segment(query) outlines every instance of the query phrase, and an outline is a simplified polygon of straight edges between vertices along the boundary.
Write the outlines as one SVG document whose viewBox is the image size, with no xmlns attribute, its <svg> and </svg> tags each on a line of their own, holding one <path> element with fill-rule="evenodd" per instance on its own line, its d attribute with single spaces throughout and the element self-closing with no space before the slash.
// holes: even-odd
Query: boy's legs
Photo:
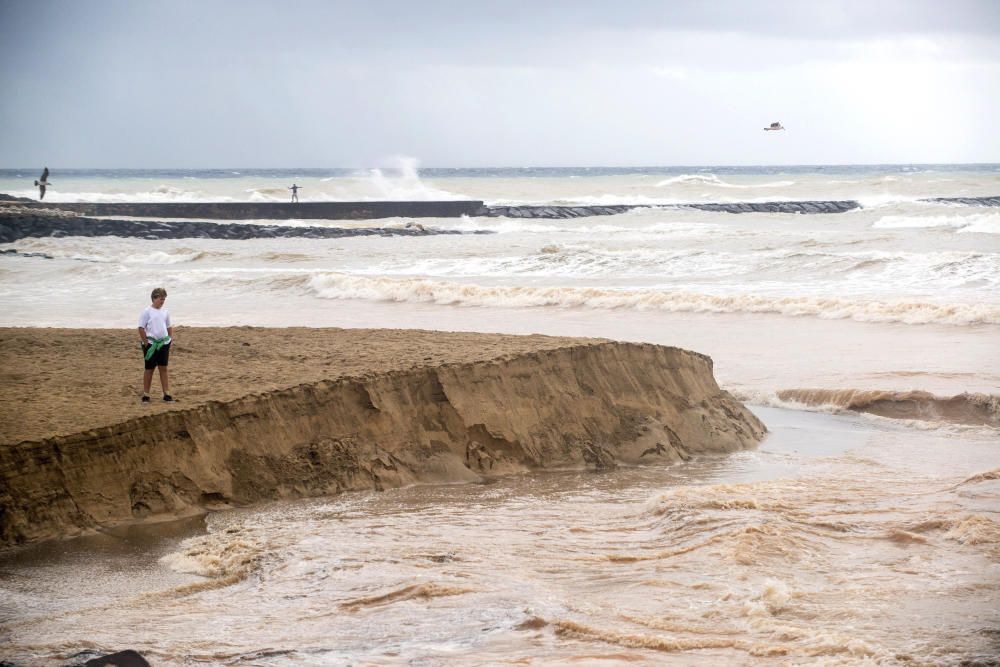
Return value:
<svg viewBox="0 0 1000 667">
<path fill-rule="evenodd" d="M 160 381 L 164 395 L 169 395 L 169 387 L 168 366 L 162 365 L 158 365 L 157 369 L 159 373 Z M 150 380 L 151 382 L 152 373 L 150 370 Z"/>
<path fill-rule="evenodd" d="M 143 381 L 143 394 L 148 395 L 151 386 L 154 370 L 153 368 L 149 368 L 144 370 Z"/>
</svg>

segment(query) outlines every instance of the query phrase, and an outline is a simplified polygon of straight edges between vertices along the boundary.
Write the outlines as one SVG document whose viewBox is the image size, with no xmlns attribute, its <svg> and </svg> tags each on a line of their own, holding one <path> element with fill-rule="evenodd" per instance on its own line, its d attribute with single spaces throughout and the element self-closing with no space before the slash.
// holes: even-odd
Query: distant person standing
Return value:
<svg viewBox="0 0 1000 667">
<path fill-rule="evenodd" d="M 299 201 L 297 192 L 300 187 L 293 183 L 293 186 L 289 187 L 292 192 L 292 197 L 291 199 L 292 203 L 296 203 Z"/>
<path fill-rule="evenodd" d="M 173 332 L 169 312 L 163 307 L 167 294 L 165 288 L 157 287 L 151 293 L 151 304 L 142 311 L 138 324 L 138 331 L 144 358 L 143 393 L 141 403 L 150 403 L 149 393 L 151 386 L 154 369 L 158 369 L 164 401 L 170 402 L 174 400 L 169 392 L 168 362 Z"/>
</svg>

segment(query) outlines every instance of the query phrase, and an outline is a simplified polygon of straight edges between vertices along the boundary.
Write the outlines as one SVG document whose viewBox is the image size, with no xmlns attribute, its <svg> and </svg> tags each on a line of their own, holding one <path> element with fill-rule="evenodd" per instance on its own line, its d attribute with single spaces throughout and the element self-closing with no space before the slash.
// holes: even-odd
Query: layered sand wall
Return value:
<svg viewBox="0 0 1000 667">
<path fill-rule="evenodd" d="M 70 435 L 0 445 L 0 544 L 8 545 L 78 533 L 125 522 L 173 517 L 267 500 L 393 487 L 420 482 L 460 482 L 543 468 L 607 468 L 621 463 L 670 462 L 700 454 L 729 452 L 755 446 L 766 429 L 749 411 L 714 382 L 711 358 L 693 352 L 661 346 L 600 342 L 543 349 L 494 359 L 406 369 L 316 382 L 153 414 Z"/>
</svg>

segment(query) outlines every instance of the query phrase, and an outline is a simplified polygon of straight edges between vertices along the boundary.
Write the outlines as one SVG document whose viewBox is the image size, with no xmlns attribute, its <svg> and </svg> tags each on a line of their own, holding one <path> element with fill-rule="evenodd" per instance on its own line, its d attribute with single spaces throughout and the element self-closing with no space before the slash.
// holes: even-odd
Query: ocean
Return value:
<svg viewBox="0 0 1000 667">
<path fill-rule="evenodd" d="M 0 245 L 0 269 L 0 326 L 132 328 L 153 287 L 166 286 L 174 326 L 292 326 L 382 327 L 592 336 L 678 346 L 711 355 L 717 380 L 761 417 L 771 432 L 757 450 L 657 467 L 596 472 L 564 471 L 500 479 L 487 485 L 415 487 L 215 513 L 200 521 L 135 528 L 0 555 L 0 658 L 26 664 L 60 664 L 82 651 L 134 647 L 160 664 L 346 665 L 351 664 L 1000 664 L 1000 209 L 929 200 L 1000 195 L 1000 165 L 424 169 L 408 161 L 389 169 L 52 170 L 45 202 L 286 201 L 295 182 L 301 201 L 477 199 L 493 205 L 650 205 L 617 215 L 569 219 L 477 218 L 419 219 L 424 227 L 491 234 L 245 240 L 42 237 Z M 840 214 L 723 213 L 666 207 L 686 202 L 856 200 L 862 207 Z M 35 170 L 0 170 L 0 194 L 36 197 Z M 242 224 L 403 227 L 413 219 L 248 221 Z M 172 384 L 183 397 L 183 374 L 177 371 Z"/>
</svg>

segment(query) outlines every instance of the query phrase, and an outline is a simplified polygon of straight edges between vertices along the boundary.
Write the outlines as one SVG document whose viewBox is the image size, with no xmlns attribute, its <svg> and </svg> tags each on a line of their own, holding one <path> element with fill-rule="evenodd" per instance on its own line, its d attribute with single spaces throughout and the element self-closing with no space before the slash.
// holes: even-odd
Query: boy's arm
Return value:
<svg viewBox="0 0 1000 667">
<path fill-rule="evenodd" d="M 139 336 L 143 345 L 148 344 L 148 339 L 144 327 L 138 327 Z"/>
<path fill-rule="evenodd" d="M 174 342 L 174 337 L 173 328 L 172 326 L 167 328 L 168 335 L 171 340 L 171 342 Z"/>
</svg>

